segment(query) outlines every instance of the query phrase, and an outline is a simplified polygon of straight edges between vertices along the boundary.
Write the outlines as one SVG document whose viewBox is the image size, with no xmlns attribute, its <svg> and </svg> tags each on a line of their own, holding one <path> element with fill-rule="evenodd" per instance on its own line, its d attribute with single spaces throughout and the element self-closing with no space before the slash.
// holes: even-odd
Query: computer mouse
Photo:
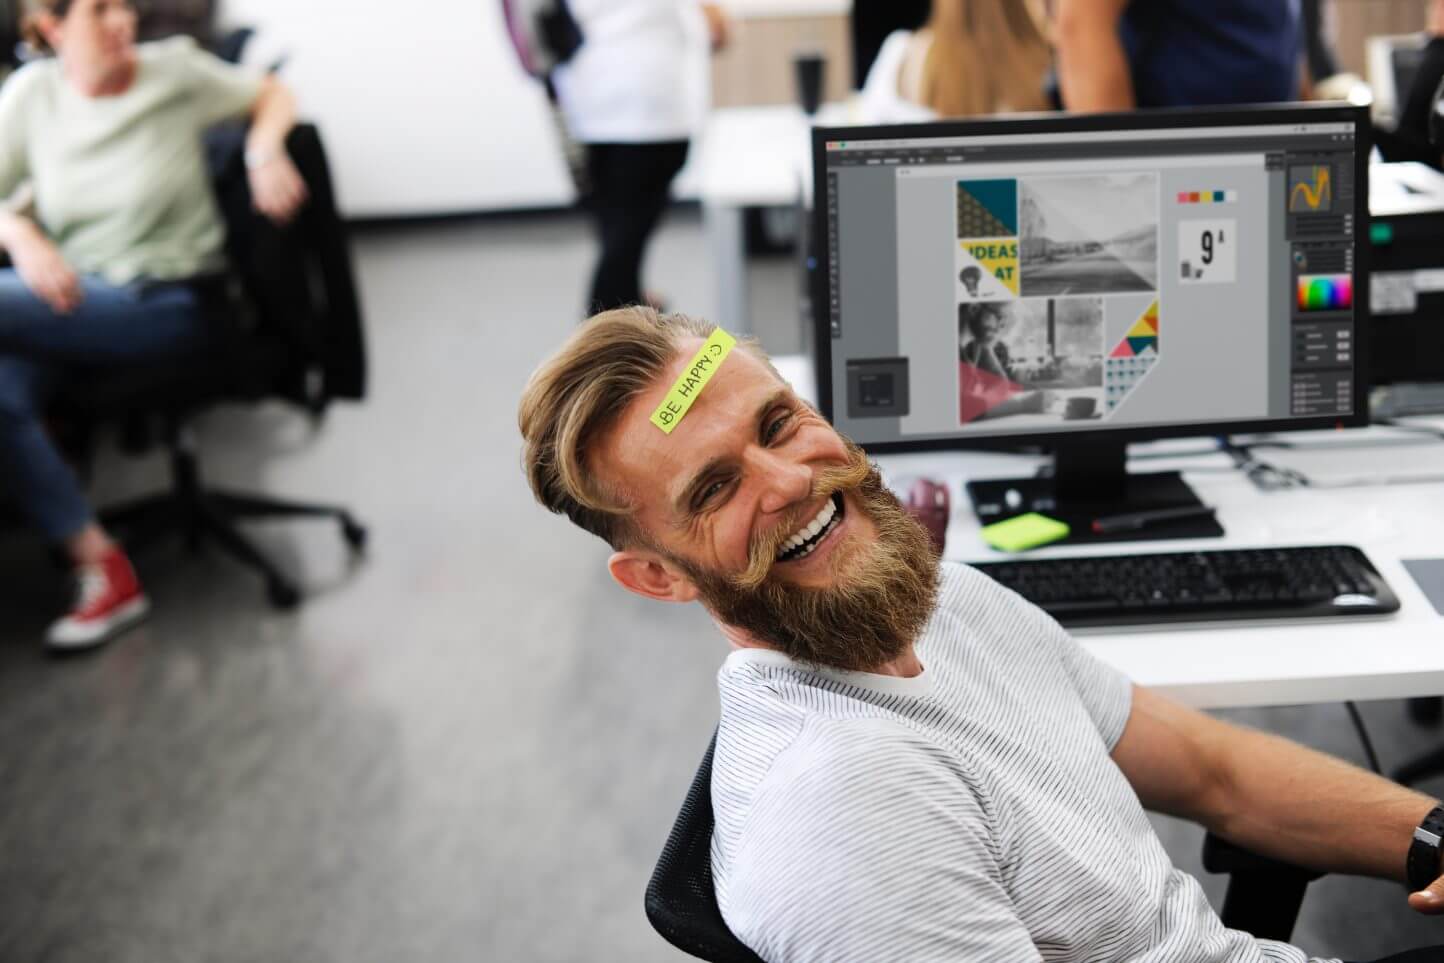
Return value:
<svg viewBox="0 0 1444 963">
<path fill-rule="evenodd" d="M 934 547 L 940 556 L 944 549 L 950 514 L 950 499 L 946 485 L 927 478 L 917 478 L 907 487 L 903 502 L 906 509 L 927 530 Z"/>
</svg>

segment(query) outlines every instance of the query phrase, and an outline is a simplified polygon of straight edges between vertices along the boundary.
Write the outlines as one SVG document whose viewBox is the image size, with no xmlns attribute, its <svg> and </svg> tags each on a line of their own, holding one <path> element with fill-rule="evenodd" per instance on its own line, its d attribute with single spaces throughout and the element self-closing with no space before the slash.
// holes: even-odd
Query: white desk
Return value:
<svg viewBox="0 0 1444 963">
<path fill-rule="evenodd" d="M 744 212 L 747 207 L 786 207 L 810 204 L 812 185 L 809 120 L 796 105 L 726 108 L 712 112 L 697 142 L 698 190 L 703 210 L 704 226 L 717 279 L 717 322 L 737 332 L 753 332 L 746 267 Z M 845 104 L 827 104 L 812 121 L 827 126 L 848 123 L 853 111 Z"/>
<path fill-rule="evenodd" d="M 1390 618 L 1243 625 L 1216 623 L 1207 627 L 1079 632 L 1077 637 L 1088 648 L 1138 681 L 1197 707 L 1230 707 L 1409 697 L 1444 694 L 1444 622 L 1403 567 L 1401 559 L 1444 557 L 1444 442 L 1381 427 L 1337 433 L 1299 433 L 1277 436 L 1305 447 L 1290 451 L 1264 449 L 1258 455 L 1278 466 L 1298 469 L 1319 483 L 1386 474 L 1432 480 L 1386 486 L 1300 489 L 1263 494 L 1233 466 L 1226 454 L 1206 452 L 1210 439 L 1179 440 L 1130 448 L 1132 471 L 1180 470 L 1205 502 L 1216 506 L 1227 536 L 1213 539 L 1120 543 L 1039 549 L 1028 557 L 1159 552 L 1223 548 L 1345 543 L 1363 548 L 1400 599 L 1402 609 Z M 961 485 L 967 479 L 1032 475 L 1042 458 L 975 452 L 883 456 L 877 460 L 891 485 L 912 474 L 947 481 L 952 507 L 946 557 L 971 562 L 1007 558 L 984 545 Z M 811 398 L 810 360 L 793 357 L 779 359 L 779 370 Z"/>
</svg>

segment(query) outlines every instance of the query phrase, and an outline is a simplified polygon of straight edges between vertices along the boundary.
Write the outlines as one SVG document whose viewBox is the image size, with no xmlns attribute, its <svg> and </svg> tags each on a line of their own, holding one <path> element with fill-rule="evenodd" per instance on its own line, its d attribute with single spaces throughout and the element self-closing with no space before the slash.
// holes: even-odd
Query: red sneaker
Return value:
<svg viewBox="0 0 1444 963">
<path fill-rule="evenodd" d="M 149 605 L 129 560 L 119 548 L 115 548 L 97 563 L 78 566 L 76 570 L 77 584 L 76 600 L 71 611 L 52 625 L 47 634 L 46 644 L 53 649 L 72 650 L 98 646 L 142 620 L 148 612 Z"/>
</svg>

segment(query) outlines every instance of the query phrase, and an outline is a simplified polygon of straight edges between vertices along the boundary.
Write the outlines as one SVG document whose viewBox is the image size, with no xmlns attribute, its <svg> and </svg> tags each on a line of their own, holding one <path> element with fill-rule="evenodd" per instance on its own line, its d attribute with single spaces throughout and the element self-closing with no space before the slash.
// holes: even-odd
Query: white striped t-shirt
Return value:
<svg viewBox="0 0 1444 963">
<path fill-rule="evenodd" d="M 769 649 L 732 652 L 718 675 L 722 709 L 711 781 L 716 824 L 710 852 L 723 919 L 740 939 L 770 963 L 869 961 L 1144 961 L 1148 963 L 1303 962 L 1302 950 L 1224 928 L 1195 879 L 1173 867 L 1126 778 L 1109 757 L 1131 712 L 1130 682 L 1091 656 L 1043 612 L 970 568 L 945 563 L 937 608 L 916 647 L 924 672 L 912 678 L 808 669 Z"/>
</svg>

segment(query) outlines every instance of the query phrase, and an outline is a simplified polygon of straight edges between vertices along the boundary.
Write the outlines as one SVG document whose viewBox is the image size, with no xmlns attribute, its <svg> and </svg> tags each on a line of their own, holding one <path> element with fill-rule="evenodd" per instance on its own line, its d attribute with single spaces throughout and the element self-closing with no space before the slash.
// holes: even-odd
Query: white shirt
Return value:
<svg viewBox="0 0 1444 963">
<path fill-rule="evenodd" d="M 558 69 L 554 80 L 570 135 L 583 143 L 643 143 L 688 139 L 694 126 L 689 63 L 694 38 L 687 19 L 696 9 L 694 0 L 572 0 L 570 7 L 583 33 L 583 42 L 572 60 Z"/>
<path fill-rule="evenodd" d="M 771 650 L 738 650 L 718 672 L 722 709 L 714 759 L 712 794 L 716 820 L 711 855 L 719 905 L 731 931 L 769 963 L 908 961 L 1099 963 L 1304 963 L 1303 950 L 1223 927 L 1196 880 L 1172 865 L 1129 782 L 1110 757 L 1131 712 L 1131 685 L 1120 673 L 1091 656 L 1042 611 L 970 568 L 945 563 L 937 608 L 915 648 L 925 670 L 914 678 L 810 670 Z"/>
</svg>

